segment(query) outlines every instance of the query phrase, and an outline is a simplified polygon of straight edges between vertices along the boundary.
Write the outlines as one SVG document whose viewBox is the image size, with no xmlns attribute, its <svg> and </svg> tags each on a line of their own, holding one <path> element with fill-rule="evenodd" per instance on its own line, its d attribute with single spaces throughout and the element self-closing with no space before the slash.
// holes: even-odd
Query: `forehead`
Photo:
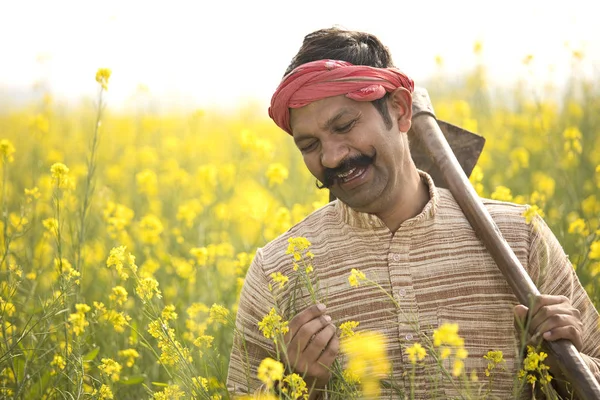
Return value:
<svg viewBox="0 0 600 400">
<path fill-rule="evenodd" d="M 345 116 L 349 117 L 355 115 L 364 111 L 365 107 L 370 105 L 369 102 L 360 102 L 350 99 L 343 95 L 320 99 L 302 107 L 290 110 L 290 126 L 294 137 L 299 134 L 304 134 L 312 132 L 318 129 L 325 130 L 328 122 L 332 122 L 336 118 L 343 120 Z"/>
</svg>

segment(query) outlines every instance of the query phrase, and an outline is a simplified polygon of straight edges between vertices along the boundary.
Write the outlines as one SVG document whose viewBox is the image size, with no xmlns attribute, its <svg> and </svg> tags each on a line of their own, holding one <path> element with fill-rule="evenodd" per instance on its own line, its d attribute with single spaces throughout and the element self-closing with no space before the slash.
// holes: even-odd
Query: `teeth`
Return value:
<svg viewBox="0 0 600 400">
<path fill-rule="evenodd" d="M 356 169 L 357 168 L 353 168 L 343 173 L 338 174 L 339 179 L 340 178 L 344 178 L 352 174 Z"/>
</svg>

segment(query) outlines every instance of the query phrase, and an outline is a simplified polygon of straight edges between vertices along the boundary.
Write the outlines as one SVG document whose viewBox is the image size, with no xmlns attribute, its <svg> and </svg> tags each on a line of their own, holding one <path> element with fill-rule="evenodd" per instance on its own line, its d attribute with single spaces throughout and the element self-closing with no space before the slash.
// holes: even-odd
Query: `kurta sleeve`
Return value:
<svg viewBox="0 0 600 400">
<path fill-rule="evenodd" d="M 600 383 L 600 327 L 599 315 L 587 293 L 582 286 L 570 261 L 556 238 L 542 218 L 536 216 L 531 222 L 531 243 L 529 257 L 529 265 L 532 276 L 542 294 L 557 295 L 563 295 L 569 298 L 571 302 L 580 312 L 583 325 L 583 334 L 582 338 L 583 346 L 581 353 L 582 357 L 596 378 Z"/>
<path fill-rule="evenodd" d="M 262 249 L 258 249 L 255 257 L 248 270 L 241 293 L 238 308 L 232 348 L 230 356 L 227 383 L 228 391 L 235 394 L 256 392 L 262 384 L 257 378 L 257 367 L 265 357 L 273 357 L 274 349 L 273 342 L 263 336 L 258 328 L 258 324 L 271 309 L 274 305 L 273 297 L 268 288 L 269 283 L 262 266 Z"/>
</svg>

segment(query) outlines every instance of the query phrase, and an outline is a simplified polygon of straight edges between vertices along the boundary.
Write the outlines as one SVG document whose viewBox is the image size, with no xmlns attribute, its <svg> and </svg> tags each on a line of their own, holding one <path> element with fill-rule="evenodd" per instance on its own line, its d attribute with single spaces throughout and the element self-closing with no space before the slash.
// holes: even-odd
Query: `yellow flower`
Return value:
<svg viewBox="0 0 600 400">
<path fill-rule="evenodd" d="M 460 359 L 456 359 L 453 364 L 453 366 L 452 375 L 455 377 L 461 376 L 464 370 L 464 362 Z"/>
<path fill-rule="evenodd" d="M 589 235 L 589 230 L 588 230 L 586 222 L 582 218 L 578 218 L 571 222 L 568 229 L 568 233 L 573 234 L 582 235 L 580 236 L 585 236 Z"/>
<path fill-rule="evenodd" d="M 272 339 L 276 343 L 280 335 L 285 335 L 289 330 L 287 321 L 283 321 L 283 319 L 276 311 L 274 307 L 270 311 L 258 324 L 259 329 L 260 329 L 265 337 Z"/>
<path fill-rule="evenodd" d="M 495 200 L 504 201 L 509 202 L 513 200 L 513 197 L 510 189 L 504 186 L 497 186 L 495 190 L 491 195 L 491 198 Z"/>
<path fill-rule="evenodd" d="M 113 394 L 109 386 L 102 384 L 100 390 L 94 390 L 92 394 L 95 398 L 102 400 L 110 400 L 114 399 L 114 398 Z"/>
<path fill-rule="evenodd" d="M 343 379 L 350 385 L 359 384 L 361 383 L 360 378 L 359 376 L 351 371 L 347 370 L 343 370 L 342 375 Z"/>
<path fill-rule="evenodd" d="M 116 286 L 112 288 L 112 292 L 110 296 L 109 295 L 110 300 L 114 301 L 115 302 L 119 305 L 123 305 L 127 300 L 128 296 L 128 294 L 126 290 L 123 286 Z"/>
<path fill-rule="evenodd" d="M 159 284 L 157 280 L 151 277 L 147 277 L 140 280 L 136 288 L 136 292 L 140 298 L 144 301 L 148 301 L 152 299 L 156 295 L 157 299 L 162 297 L 161 292 L 158 288 Z"/>
<path fill-rule="evenodd" d="M 355 329 L 359 326 L 359 322 L 355 321 L 348 321 L 343 323 L 338 327 L 341 331 L 341 333 L 340 338 L 344 338 L 349 337 L 355 335 L 354 329 Z"/>
<path fill-rule="evenodd" d="M 2 158 L 3 162 L 8 162 L 10 163 L 14 161 L 14 159 L 13 155 L 15 152 L 15 148 L 12 143 L 8 140 L 7 139 L 3 139 L 1 140 L 0 141 L 0 155 Z"/>
<path fill-rule="evenodd" d="M 350 275 L 348 279 L 350 284 L 352 287 L 356 287 L 360 285 L 360 282 L 366 280 L 366 277 L 364 273 L 356 269 L 352 269 Z"/>
<path fill-rule="evenodd" d="M 10 273 L 16 275 L 16 277 L 21 278 L 23 272 L 19 265 L 13 263 L 9 263 L 8 270 L 9 268 Z"/>
<path fill-rule="evenodd" d="M 417 364 L 417 361 L 422 361 L 425 357 L 427 355 L 426 350 L 422 347 L 420 343 L 414 343 L 414 344 L 406 349 L 406 353 L 408 354 L 409 361 L 413 364 Z"/>
<path fill-rule="evenodd" d="M 438 347 L 444 345 L 448 345 L 458 347 L 464 346 L 464 341 L 458 334 L 459 329 L 458 324 L 452 323 L 443 323 L 438 329 L 434 330 L 433 335 L 434 346 Z"/>
<path fill-rule="evenodd" d="M 468 351 L 466 349 L 462 348 L 458 348 L 455 354 L 456 358 L 461 359 L 466 359 L 468 355 Z"/>
<path fill-rule="evenodd" d="M 229 320 L 230 311 L 223 306 L 216 304 L 212 304 L 214 305 L 210 308 L 209 315 L 209 323 L 218 322 L 216 323 L 228 324 Z"/>
<path fill-rule="evenodd" d="M 25 188 L 24 191 L 26 198 L 27 203 L 31 203 L 36 200 L 40 198 L 41 194 L 38 188 L 39 187 L 32 187 L 34 188 L 30 189 Z"/>
<path fill-rule="evenodd" d="M 85 304 L 76 304 L 76 312 L 69 315 L 68 322 L 69 322 L 69 326 L 71 330 L 76 336 L 80 336 L 84 332 L 86 327 L 90 325 L 86 318 L 85 314 L 91 310 L 89 306 Z"/>
<path fill-rule="evenodd" d="M 120 364 L 112 359 L 108 358 L 102 358 L 101 365 L 97 367 L 102 373 L 108 377 L 114 382 L 119 381 L 122 368 L 121 364 Z"/>
<path fill-rule="evenodd" d="M 523 213 L 522 214 L 525 218 L 525 223 L 530 224 L 536 216 L 538 216 L 543 217 L 544 215 L 543 211 L 536 205 L 532 205 L 532 206 L 527 207 Z"/>
<path fill-rule="evenodd" d="M 451 349 L 447 347 L 443 347 L 440 352 L 440 357 L 442 360 L 446 359 L 450 356 L 452 351 Z"/>
<path fill-rule="evenodd" d="M 357 376 L 362 384 L 363 397 L 367 398 L 375 398 L 379 397 L 380 391 L 379 381 L 389 374 L 391 366 L 386 353 L 386 343 L 385 336 L 380 333 L 366 331 L 344 339 L 341 343 L 342 352 L 347 356 L 347 362 L 346 369 L 351 376 Z"/>
<path fill-rule="evenodd" d="M 120 333 L 124 332 L 126 326 L 131 319 L 132 318 L 122 312 L 119 312 L 115 310 L 108 310 L 102 317 L 102 319 L 112 324 L 114 331 Z"/>
<path fill-rule="evenodd" d="M 178 314 L 175 311 L 175 306 L 173 305 L 166 305 L 163 310 L 161 314 L 162 318 L 166 321 L 177 319 Z"/>
<path fill-rule="evenodd" d="M 139 224 L 140 236 L 141 241 L 146 244 L 152 245 L 157 243 L 159 239 L 160 235 L 164 229 L 162 224 L 159 218 L 153 215 L 147 215 L 141 220 Z"/>
<path fill-rule="evenodd" d="M 496 351 L 490 350 L 487 354 L 482 357 L 487 360 L 488 360 L 488 364 L 485 371 L 485 375 L 489 377 L 494 369 L 500 364 L 505 362 L 502 351 Z"/>
<path fill-rule="evenodd" d="M 208 250 L 206 247 L 202 247 L 198 248 L 195 247 L 190 250 L 190 254 L 196 258 L 196 262 L 198 266 L 204 266 L 207 264 L 208 256 Z"/>
<path fill-rule="evenodd" d="M 53 237 L 57 237 L 58 236 L 59 228 L 59 224 L 57 219 L 53 218 L 49 218 L 44 220 L 43 219 L 42 223 L 44 227 Z"/>
<path fill-rule="evenodd" d="M 127 367 L 131 367 L 135 364 L 135 359 L 139 358 L 139 354 L 135 349 L 129 348 L 130 349 L 120 350 L 118 353 L 119 357 L 128 359 L 126 361 L 126 365 Z"/>
<path fill-rule="evenodd" d="M 199 390 L 200 388 L 204 390 L 205 392 L 209 390 L 208 385 L 208 379 L 207 379 L 203 377 L 199 376 L 197 377 L 193 377 L 192 380 L 197 389 L 198 388 Z"/>
<path fill-rule="evenodd" d="M 214 337 L 209 335 L 202 335 L 194 340 L 193 344 L 198 347 L 201 348 L 209 348 L 211 347 L 214 340 Z"/>
<path fill-rule="evenodd" d="M 111 69 L 105 68 L 99 68 L 96 73 L 96 78 L 95 76 L 96 82 L 97 82 L 101 85 L 102 89 L 107 90 L 108 81 L 111 75 Z"/>
<path fill-rule="evenodd" d="M 116 267 L 115 268 L 120 277 L 124 280 L 128 279 L 129 275 L 124 271 L 124 264 L 126 260 L 126 253 L 125 255 L 126 246 L 118 246 L 120 247 L 115 247 L 110 250 L 109 256 L 106 262 L 108 268 L 112 267 Z"/>
<path fill-rule="evenodd" d="M 170 385 L 161 392 L 156 392 L 153 396 L 155 400 L 178 400 L 186 394 L 180 389 L 178 385 Z"/>
<path fill-rule="evenodd" d="M 275 272 L 277 273 L 273 273 L 269 276 L 273 279 L 274 282 L 279 284 L 279 289 L 283 288 L 285 284 L 289 281 L 289 278 L 281 273 L 279 272 Z"/>
<path fill-rule="evenodd" d="M 284 367 L 282 363 L 271 358 L 268 357 L 262 360 L 257 370 L 257 376 L 267 387 L 269 389 L 273 388 L 274 384 L 279 381 L 283 378 L 284 371 Z"/>
<path fill-rule="evenodd" d="M 51 167 L 51 174 L 52 178 L 56 179 L 60 179 L 66 177 L 69 172 L 69 169 L 65 164 L 61 163 L 54 163 Z"/>
<path fill-rule="evenodd" d="M 152 170 L 146 169 L 136 175 L 136 180 L 138 192 L 145 195 L 152 196 L 156 195 L 157 191 L 158 179 L 156 175 Z"/>
<path fill-rule="evenodd" d="M 582 138 L 582 134 L 580 130 L 576 127 L 567 127 L 563 132 L 563 137 L 568 140 L 580 139 Z"/>
<path fill-rule="evenodd" d="M 52 182 L 59 188 L 63 188 L 68 189 L 72 188 L 72 182 L 69 176 L 69 168 L 65 164 L 61 163 L 55 163 L 51 166 L 51 170 Z"/>
<path fill-rule="evenodd" d="M 270 164 L 266 172 L 266 176 L 269 182 L 269 187 L 271 187 L 282 184 L 288 177 L 289 173 L 286 167 L 280 163 L 273 163 L 275 164 Z"/>
<path fill-rule="evenodd" d="M 55 259 L 54 262 L 55 267 L 59 274 L 61 274 L 64 279 L 68 282 L 72 281 L 77 285 L 80 283 L 78 278 L 79 278 L 81 274 L 73 268 L 71 263 L 67 259 L 61 258 L 63 259 Z"/>
<path fill-rule="evenodd" d="M 308 397 L 308 389 L 305 382 L 301 376 L 295 373 L 286 376 L 283 380 L 281 392 L 287 395 L 292 399 L 297 399 L 301 398 L 306 400 Z"/>
<path fill-rule="evenodd" d="M 544 194 L 549 198 L 552 197 L 555 191 L 556 183 L 554 179 L 550 176 L 542 172 L 537 171 L 533 174 L 532 178 L 532 182 L 535 188 L 540 192 Z"/>
<path fill-rule="evenodd" d="M 594 241 L 590 246 L 589 258 L 593 260 L 595 260 L 600 259 L 600 241 Z"/>
<path fill-rule="evenodd" d="M 58 354 L 55 354 L 53 359 L 50 364 L 52 366 L 56 368 L 52 370 L 52 375 L 54 375 L 57 373 L 57 369 L 59 370 L 63 370 L 66 366 L 66 362 L 62 356 Z"/>
<path fill-rule="evenodd" d="M 7 302 L 2 299 L 2 297 L 0 297 L 0 316 L 1 316 L 5 315 L 9 317 L 13 316 L 16 310 L 15 306 L 10 302 Z"/>
<path fill-rule="evenodd" d="M 538 379 L 543 383 L 549 383 L 552 378 L 549 372 L 549 367 L 543 361 L 547 358 L 547 354 L 543 352 L 538 352 L 531 346 L 527 346 L 527 355 L 523 363 L 523 368 L 519 373 L 519 378 L 528 380 L 526 381 L 533 385 Z"/>
<path fill-rule="evenodd" d="M 303 237 L 294 237 L 288 239 L 288 247 L 285 254 L 292 254 L 294 259 L 296 262 L 301 260 L 304 255 L 307 258 L 311 259 L 315 256 L 310 251 L 306 251 L 312 246 L 309 240 Z M 297 270 L 297 267 L 295 266 L 294 270 Z"/>
</svg>

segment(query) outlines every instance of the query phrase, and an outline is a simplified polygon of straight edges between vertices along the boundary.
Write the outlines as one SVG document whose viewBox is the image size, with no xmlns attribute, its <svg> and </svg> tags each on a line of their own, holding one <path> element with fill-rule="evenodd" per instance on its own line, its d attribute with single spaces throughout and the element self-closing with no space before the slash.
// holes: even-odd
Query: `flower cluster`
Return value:
<svg viewBox="0 0 600 400">
<path fill-rule="evenodd" d="M 452 368 L 452 375 L 456 377 L 461 375 L 464 371 L 464 362 L 463 360 L 467 358 L 468 354 L 467 350 L 464 347 L 464 339 L 458 335 L 459 325 L 452 323 L 445 323 L 433 331 L 433 345 L 439 352 L 440 359 L 444 360 L 449 358 L 454 353 L 454 360 Z"/>
<path fill-rule="evenodd" d="M 281 317 L 273 307 L 268 314 L 258 323 L 258 327 L 265 337 L 272 339 L 276 344 L 279 339 L 289 331 L 288 324 L 289 322 L 283 320 L 282 315 Z"/>
<path fill-rule="evenodd" d="M 352 377 L 353 380 L 361 383 L 363 396 L 366 398 L 377 398 L 380 393 L 380 380 L 384 378 L 389 374 L 391 367 L 386 351 L 386 339 L 381 333 L 375 332 L 366 331 L 344 338 L 341 343 L 341 350 L 347 359 L 346 370 L 346 376 Z"/>
</svg>

